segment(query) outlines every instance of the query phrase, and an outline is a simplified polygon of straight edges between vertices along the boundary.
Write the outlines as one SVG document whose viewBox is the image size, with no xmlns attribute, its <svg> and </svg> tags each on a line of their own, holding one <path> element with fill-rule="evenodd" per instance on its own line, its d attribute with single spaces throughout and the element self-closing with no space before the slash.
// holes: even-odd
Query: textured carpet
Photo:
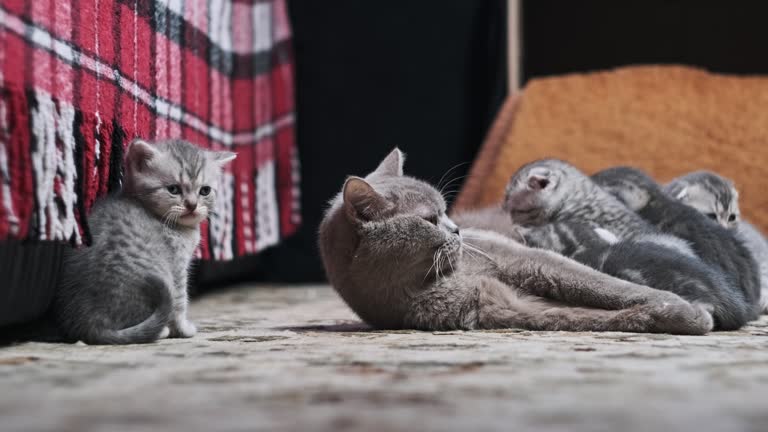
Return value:
<svg viewBox="0 0 768 432">
<path fill-rule="evenodd" d="M 740 331 L 693 337 L 636 334 L 505 331 L 459 332 L 367 331 L 327 286 L 286 288 L 244 287 L 203 298 L 192 305 L 191 314 L 201 330 L 195 338 L 138 346 L 109 347 L 31 343 L 0 349 L 0 431 L 159 431 L 266 430 L 327 431 L 361 430 L 382 431 L 452 430 L 555 431 L 768 431 L 768 319 Z"/>
</svg>

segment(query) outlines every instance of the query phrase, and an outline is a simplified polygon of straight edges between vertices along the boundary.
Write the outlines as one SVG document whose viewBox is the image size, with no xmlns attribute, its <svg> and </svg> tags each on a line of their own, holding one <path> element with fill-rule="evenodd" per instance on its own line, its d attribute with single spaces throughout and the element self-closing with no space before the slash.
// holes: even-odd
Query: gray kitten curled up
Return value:
<svg viewBox="0 0 768 432">
<path fill-rule="evenodd" d="M 136 139 L 127 150 L 122 192 L 98 200 L 88 218 L 93 241 L 90 247 L 69 250 L 65 256 L 62 279 L 54 303 L 54 314 L 59 328 L 66 338 L 93 344 L 126 344 L 151 342 L 163 337 L 192 337 L 196 332 L 195 326 L 187 320 L 187 282 L 189 265 L 199 241 L 199 225 L 212 211 L 220 172 L 223 165 L 235 158 L 235 153 L 206 151 L 180 139 L 152 143 Z"/>
<path fill-rule="evenodd" d="M 598 272 L 552 252 L 528 248 L 503 235 L 486 230 L 468 229 L 461 231 L 445 213 L 445 202 L 437 189 L 424 182 L 402 174 L 403 155 L 394 149 L 368 177 L 348 177 L 340 194 L 332 200 L 319 231 L 319 247 L 328 278 L 345 302 L 368 324 L 385 329 L 410 328 L 428 330 L 503 328 L 511 327 L 539 330 L 660 332 L 684 334 L 703 334 L 712 329 L 712 318 L 705 308 L 687 302 L 677 295 L 626 282 Z"/>
<path fill-rule="evenodd" d="M 758 229 L 748 222 L 740 217 L 739 202 L 739 195 L 734 183 L 730 180 L 715 173 L 707 171 L 696 171 L 676 178 L 664 186 L 664 191 L 671 196 L 692 207 L 736 234 L 750 251 L 757 262 L 760 270 L 761 286 L 761 303 L 763 313 L 768 313 L 768 241 Z"/>
<path fill-rule="evenodd" d="M 635 238 L 639 241 L 656 243 L 677 250 L 681 253 L 694 256 L 689 244 L 677 237 L 665 234 L 629 209 L 619 200 L 601 188 L 586 175 L 574 166 L 564 161 L 553 159 L 542 159 L 522 166 L 511 178 L 505 189 L 505 197 L 502 206 L 516 224 L 524 226 L 538 226 L 554 222 L 562 222 L 589 223 L 608 231 L 620 239 Z"/>
<path fill-rule="evenodd" d="M 604 170 L 592 176 L 593 180 L 604 189 L 614 195 L 640 216 L 663 231 L 681 238 L 689 242 L 697 256 L 710 266 L 719 269 L 734 288 L 734 292 L 739 292 L 750 307 L 749 319 L 754 319 L 758 316 L 760 292 L 760 278 L 758 266 L 753 256 L 743 243 L 731 232 L 693 208 L 677 200 L 665 193 L 659 185 L 645 173 L 637 169 L 628 167 L 617 167 Z"/>
<path fill-rule="evenodd" d="M 541 160 L 523 166 L 511 179 L 504 202 L 504 208 L 513 218 L 524 210 L 529 214 L 540 214 L 538 219 L 526 219 L 527 224 L 534 225 L 523 230 L 527 245 L 555 251 L 598 270 L 622 279 L 675 293 L 692 302 L 701 302 L 712 306 L 716 330 L 736 330 L 751 319 L 751 308 L 735 288 L 730 286 L 722 274 L 696 257 L 688 246 L 675 237 L 659 234 L 656 229 L 645 222 L 615 198 L 600 188 L 583 173 L 568 163 L 557 160 Z M 612 228 L 633 227 L 639 232 L 624 231 L 624 238 L 607 241 L 599 228 L 607 225 Z"/>
</svg>

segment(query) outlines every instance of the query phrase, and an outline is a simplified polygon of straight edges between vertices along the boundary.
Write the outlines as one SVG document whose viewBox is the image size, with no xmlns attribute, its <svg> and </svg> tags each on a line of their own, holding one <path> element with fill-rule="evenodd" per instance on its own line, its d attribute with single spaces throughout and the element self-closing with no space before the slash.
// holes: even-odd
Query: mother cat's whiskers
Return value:
<svg viewBox="0 0 768 432">
<path fill-rule="evenodd" d="M 454 181 L 455 181 L 455 179 L 448 181 L 445 185 L 441 184 L 448 174 L 449 174 L 454 170 L 463 165 L 470 163 L 471 162 L 463 162 L 455 165 L 446 171 L 441 177 L 437 184 L 436 188 L 441 191 L 442 191 L 443 188 L 447 187 L 447 185 Z"/>
<path fill-rule="evenodd" d="M 438 249 L 436 271 L 437 280 L 441 278 L 440 271 L 442 266 L 443 254 L 443 249 L 442 247 Z"/>
<path fill-rule="evenodd" d="M 480 249 L 475 245 L 473 245 L 465 241 L 463 244 L 467 251 L 468 252 L 472 252 L 469 254 L 476 254 L 473 256 L 478 256 L 483 257 L 491 261 L 493 261 L 493 259 L 486 253 Z"/>
<path fill-rule="evenodd" d="M 430 274 L 433 268 L 435 268 L 436 264 L 436 258 L 437 254 L 439 251 L 439 249 L 435 251 L 435 252 L 433 255 L 432 265 L 430 266 L 425 275 L 422 282 L 426 281 L 427 278 Z"/>
<path fill-rule="evenodd" d="M 455 271 L 453 267 L 452 262 L 450 255 L 446 255 L 446 257 L 450 267 L 451 267 L 451 273 L 453 274 Z"/>
<path fill-rule="evenodd" d="M 447 192 L 442 193 L 443 198 L 447 200 L 449 200 L 453 198 L 461 189 L 462 188 L 458 187 L 456 188 L 451 190 Z"/>
<path fill-rule="evenodd" d="M 470 175 L 468 174 L 466 175 L 460 176 L 453 179 L 449 181 L 444 185 L 441 187 L 439 191 L 441 195 L 446 196 L 446 194 L 451 193 L 455 193 L 459 191 L 460 189 L 460 185 L 459 185 L 455 182 L 462 180 Z M 456 189 L 452 190 L 448 192 L 445 192 L 445 189 L 452 186 L 457 186 Z"/>
</svg>

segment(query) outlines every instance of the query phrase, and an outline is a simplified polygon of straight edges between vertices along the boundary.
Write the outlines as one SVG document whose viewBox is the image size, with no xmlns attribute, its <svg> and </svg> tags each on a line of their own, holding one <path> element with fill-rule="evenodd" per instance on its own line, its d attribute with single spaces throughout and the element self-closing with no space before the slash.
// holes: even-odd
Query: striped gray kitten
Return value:
<svg viewBox="0 0 768 432">
<path fill-rule="evenodd" d="M 370 325 L 385 329 L 408 328 L 428 330 L 505 328 L 512 327 L 540 330 L 663 332 L 701 335 L 712 328 L 711 315 L 701 305 L 693 305 L 674 294 L 626 282 L 595 271 L 574 261 L 548 251 L 529 248 L 495 232 L 470 228 L 461 230 L 445 213 L 446 204 L 439 192 L 429 184 L 402 174 L 403 155 L 396 149 L 366 178 L 350 177 L 333 200 L 320 227 L 319 242 L 322 259 L 329 281 L 348 305 Z"/>
<path fill-rule="evenodd" d="M 566 162 L 554 160 L 542 160 L 524 166 L 510 179 L 503 207 L 512 216 L 538 214 L 537 218 L 523 218 L 527 227 L 520 230 L 528 245 L 555 251 L 605 273 L 632 282 L 675 293 L 689 301 L 705 303 L 712 306 L 716 330 L 732 330 L 742 327 L 751 317 L 749 308 L 742 299 L 722 287 L 728 285 L 721 274 L 694 255 L 687 244 L 672 236 L 661 234 L 612 196 L 598 187 L 585 174 Z M 623 229 L 624 237 L 610 239 L 611 233 L 604 231 L 605 227 Z"/>
<path fill-rule="evenodd" d="M 696 171 L 677 178 L 665 185 L 664 190 L 673 197 L 692 207 L 736 233 L 750 251 L 757 262 L 760 269 L 761 281 L 761 301 L 763 313 L 768 313 L 768 242 L 763 234 L 755 227 L 740 216 L 738 191 L 731 180 L 709 171 Z"/>
<path fill-rule="evenodd" d="M 627 208 L 623 203 L 594 183 L 588 176 L 572 165 L 564 161 L 553 159 L 543 159 L 522 166 L 511 178 L 506 187 L 504 201 L 502 206 L 516 224 L 524 226 L 537 226 L 555 222 L 591 223 L 612 233 L 620 239 L 635 238 L 642 235 L 644 242 L 653 242 L 675 249 L 684 254 L 693 255 L 689 245 L 677 237 L 661 233 L 658 229 Z"/>
<path fill-rule="evenodd" d="M 708 265 L 717 269 L 723 273 L 733 294 L 740 295 L 750 308 L 750 319 L 758 318 L 760 291 L 760 277 L 758 265 L 748 248 L 731 232 L 700 212 L 668 195 L 653 179 L 638 169 L 627 167 L 617 167 L 604 170 L 592 176 L 595 182 L 618 198 L 645 220 L 659 228 L 663 232 L 675 235 L 689 242 L 696 254 Z"/>
<path fill-rule="evenodd" d="M 61 283 L 54 302 L 54 314 L 59 328 L 68 340 L 81 340 L 89 344 L 123 344 L 151 342 L 163 337 L 192 337 L 197 329 L 187 318 L 187 282 L 190 263 L 199 241 L 199 225 L 212 212 L 219 178 L 222 166 L 236 157 L 235 153 L 206 151 L 180 139 L 153 143 L 137 140 L 130 144 L 126 157 L 122 192 L 101 199 L 94 206 L 88 220 L 93 240 L 90 247 L 70 250 L 66 253 Z"/>
<path fill-rule="evenodd" d="M 726 228 L 732 228 L 736 227 L 740 218 L 740 212 L 738 204 L 738 193 L 732 181 L 712 172 L 702 170 L 689 173 L 673 180 L 664 186 L 664 191 L 675 198 L 699 211 Z"/>
</svg>

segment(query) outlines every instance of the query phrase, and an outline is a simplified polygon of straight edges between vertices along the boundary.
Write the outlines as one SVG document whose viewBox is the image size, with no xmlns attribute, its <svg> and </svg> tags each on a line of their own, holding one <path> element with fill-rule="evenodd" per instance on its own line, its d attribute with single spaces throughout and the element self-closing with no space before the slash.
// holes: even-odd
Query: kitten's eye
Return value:
<svg viewBox="0 0 768 432">
<path fill-rule="evenodd" d="M 714 220 L 718 219 L 717 218 L 717 215 L 714 213 L 707 213 L 706 216 L 711 219 Z"/>
<path fill-rule="evenodd" d="M 438 223 L 438 218 L 436 215 L 432 215 L 424 218 L 426 221 L 434 225 L 437 225 Z"/>
<path fill-rule="evenodd" d="M 174 195 L 179 195 L 181 192 L 181 188 L 179 185 L 173 184 L 175 185 L 170 185 L 165 188 L 168 190 L 169 194 L 170 193 Z"/>
<path fill-rule="evenodd" d="M 735 214 L 731 214 L 728 219 L 729 222 L 733 222 L 736 221 L 737 217 Z"/>
<path fill-rule="evenodd" d="M 209 195 L 211 191 L 211 187 L 209 186 L 204 186 L 200 188 L 199 193 L 201 196 L 205 196 Z"/>
</svg>

